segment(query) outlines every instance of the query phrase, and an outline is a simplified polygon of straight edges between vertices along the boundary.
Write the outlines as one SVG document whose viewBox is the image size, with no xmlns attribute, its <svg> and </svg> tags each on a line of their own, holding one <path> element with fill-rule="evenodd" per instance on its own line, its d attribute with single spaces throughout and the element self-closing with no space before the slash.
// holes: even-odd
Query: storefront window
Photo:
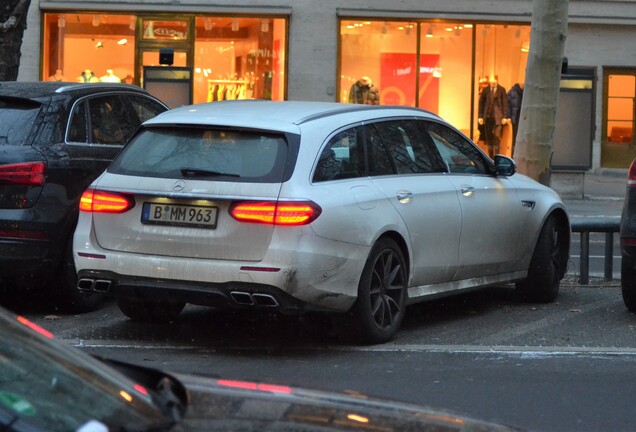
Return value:
<svg viewBox="0 0 636 432">
<path fill-rule="evenodd" d="M 340 24 L 341 42 L 339 102 L 375 103 L 374 91 L 379 94 L 379 104 L 392 104 L 422 107 L 440 115 L 478 143 L 481 137 L 477 126 L 478 104 L 480 91 L 490 75 L 496 75 L 500 84 L 506 92 L 517 83 L 523 84 L 529 44 L 530 26 L 510 25 L 476 24 L 456 22 L 417 22 L 370 20 L 342 20 Z M 512 130 L 510 125 L 505 131 L 507 143 L 504 153 L 510 154 Z M 358 94 L 360 88 L 367 89 L 368 98 L 351 97 Z"/>
<path fill-rule="evenodd" d="M 129 15 L 90 13 L 46 13 L 44 17 L 44 39 L 42 80 L 89 82 L 118 82 L 123 81 L 132 82 L 134 73 L 135 28 L 136 22 L 135 16 Z"/>
<path fill-rule="evenodd" d="M 254 99 L 285 100 L 285 74 L 286 20 L 281 18 L 197 17 L 196 22 L 195 57 L 194 62 L 194 103 L 242 99 Z"/>
<path fill-rule="evenodd" d="M 417 26 L 414 22 L 347 20 L 341 22 L 341 56 L 340 101 L 355 103 L 416 106 L 416 78 Z"/>
<path fill-rule="evenodd" d="M 608 168 L 627 168 L 636 154 L 635 142 L 633 132 L 636 119 L 636 71 L 616 71 L 608 70 L 605 76 L 606 81 L 604 86 L 607 90 L 605 124 L 606 138 L 602 144 L 601 157 L 601 166 Z"/>
<path fill-rule="evenodd" d="M 493 143 L 485 141 L 497 133 L 500 137 L 494 145 L 496 152 L 507 155 L 512 156 L 514 150 L 513 127 L 511 123 L 503 124 L 499 130 L 489 136 L 484 129 L 486 125 L 478 125 L 478 119 L 480 95 L 493 79 L 508 93 L 516 85 L 524 86 L 525 78 L 525 72 L 530 42 L 530 27 L 521 25 L 489 24 L 475 25 L 476 40 L 475 47 L 475 102 L 473 118 L 475 127 L 473 131 L 473 139 L 487 152 L 489 143 L 493 149 Z M 511 105 L 505 115 L 511 116 Z M 518 102 L 522 102 L 519 97 Z"/>
</svg>

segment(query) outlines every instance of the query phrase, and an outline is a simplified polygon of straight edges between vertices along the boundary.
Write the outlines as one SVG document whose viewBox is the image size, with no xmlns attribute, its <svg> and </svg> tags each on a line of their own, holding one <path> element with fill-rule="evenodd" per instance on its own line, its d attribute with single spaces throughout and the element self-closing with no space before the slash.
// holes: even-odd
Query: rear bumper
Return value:
<svg viewBox="0 0 636 432">
<path fill-rule="evenodd" d="M 63 246 L 59 247 L 54 247 L 52 243 L 48 241 L 42 241 L 10 239 L 0 239 L 0 274 L 3 279 L 23 278 L 32 279 L 41 279 L 49 277 L 53 274 L 58 267 L 63 255 Z"/>
<path fill-rule="evenodd" d="M 108 271 L 83 270 L 78 273 L 78 288 L 83 291 L 104 292 L 115 297 L 119 297 L 139 299 L 149 299 L 161 301 L 175 301 L 219 308 L 246 308 L 273 309 L 287 313 L 301 312 L 307 309 L 307 305 L 275 287 L 261 284 L 237 282 L 217 283 L 196 282 L 127 276 Z"/>
</svg>

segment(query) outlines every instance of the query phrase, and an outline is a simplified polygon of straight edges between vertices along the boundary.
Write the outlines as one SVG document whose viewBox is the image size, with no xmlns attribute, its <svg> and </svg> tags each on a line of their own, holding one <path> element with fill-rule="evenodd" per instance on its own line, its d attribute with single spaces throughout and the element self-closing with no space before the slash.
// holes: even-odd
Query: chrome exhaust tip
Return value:
<svg viewBox="0 0 636 432">
<path fill-rule="evenodd" d="M 96 280 L 93 286 L 93 290 L 97 292 L 104 293 L 108 292 L 110 289 L 111 285 L 111 281 L 109 280 Z"/>
<path fill-rule="evenodd" d="M 272 296 L 268 294 L 254 293 L 253 295 L 252 293 L 252 298 L 255 304 L 260 306 L 271 307 L 275 307 L 279 306 L 279 304 L 276 299 Z"/>
<path fill-rule="evenodd" d="M 82 291 L 91 291 L 94 289 L 95 281 L 94 279 L 86 278 L 81 278 L 83 279 L 79 279 L 77 284 L 77 288 Z"/>
<path fill-rule="evenodd" d="M 242 305 L 250 306 L 254 305 L 254 302 L 252 298 L 249 293 L 243 292 L 233 291 L 229 293 L 232 299 L 233 299 L 235 303 Z"/>
</svg>

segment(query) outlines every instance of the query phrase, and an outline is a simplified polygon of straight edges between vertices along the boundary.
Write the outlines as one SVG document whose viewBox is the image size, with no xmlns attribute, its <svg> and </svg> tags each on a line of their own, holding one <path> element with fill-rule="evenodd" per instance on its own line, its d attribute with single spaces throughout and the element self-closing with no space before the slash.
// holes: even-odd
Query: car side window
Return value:
<svg viewBox="0 0 636 432">
<path fill-rule="evenodd" d="M 133 134 L 140 124 L 138 119 L 134 118 L 127 108 L 122 98 L 118 95 L 107 95 L 90 98 L 88 101 L 89 117 L 89 134 L 91 143 L 115 145 L 123 145 Z"/>
<path fill-rule="evenodd" d="M 426 129 L 437 149 L 449 172 L 463 174 L 489 174 L 489 169 L 485 158 L 475 145 L 470 142 L 455 131 L 445 126 L 435 122 L 426 122 Z"/>
<path fill-rule="evenodd" d="M 67 136 L 67 142 L 88 143 L 87 134 L 86 102 L 82 101 L 76 105 L 71 118 L 69 130 Z"/>
<path fill-rule="evenodd" d="M 377 129 L 376 124 L 365 125 L 365 133 L 368 167 L 368 171 L 370 176 L 391 175 L 396 173 L 396 169 L 387 148 L 384 143 L 380 134 Z"/>
<path fill-rule="evenodd" d="M 439 172 L 440 170 L 435 162 L 435 156 L 425 142 L 424 137 L 413 120 L 400 120 L 396 121 L 386 121 L 375 124 L 384 144 L 392 158 L 398 173 L 404 174 Z"/>
<path fill-rule="evenodd" d="M 364 161 L 361 134 L 361 128 L 356 127 L 341 132 L 333 136 L 324 148 L 319 158 L 313 178 L 313 182 L 319 182 L 338 179 L 360 177 L 364 175 Z"/>
<path fill-rule="evenodd" d="M 153 117 L 167 110 L 164 106 L 154 100 L 147 97 L 141 96 L 130 96 L 126 98 L 130 101 L 133 110 L 136 114 L 140 124 Z"/>
</svg>

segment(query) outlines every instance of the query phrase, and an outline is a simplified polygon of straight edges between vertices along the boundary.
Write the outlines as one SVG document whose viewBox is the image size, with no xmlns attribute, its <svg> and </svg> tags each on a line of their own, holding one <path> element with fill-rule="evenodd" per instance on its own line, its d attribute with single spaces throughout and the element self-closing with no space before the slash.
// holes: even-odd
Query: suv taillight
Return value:
<svg viewBox="0 0 636 432">
<path fill-rule="evenodd" d="M 45 182 L 45 178 L 46 164 L 43 162 L 26 162 L 24 163 L 18 163 L 14 164 L 0 165 L 0 184 L 21 185 L 42 186 Z"/>
<path fill-rule="evenodd" d="M 322 210 L 317 204 L 311 201 L 266 201 L 264 202 L 234 202 L 230 208 L 230 215 L 238 221 L 243 222 L 290 226 L 296 226 L 309 224 L 319 216 Z"/>
<path fill-rule="evenodd" d="M 121 193 L 97 190 L 90 188 L 85 191 L 80 199 L 79 209 L 84 212 L 101 213 L 122 213 L 134 207 L 135 203 L 133 196 Z"/>
<path fill-rule="evenodd" d="M 630 187 L 636 187 L 636 165 L 633 160 L 628 171 L 627 186 Z"/>
</svg>

